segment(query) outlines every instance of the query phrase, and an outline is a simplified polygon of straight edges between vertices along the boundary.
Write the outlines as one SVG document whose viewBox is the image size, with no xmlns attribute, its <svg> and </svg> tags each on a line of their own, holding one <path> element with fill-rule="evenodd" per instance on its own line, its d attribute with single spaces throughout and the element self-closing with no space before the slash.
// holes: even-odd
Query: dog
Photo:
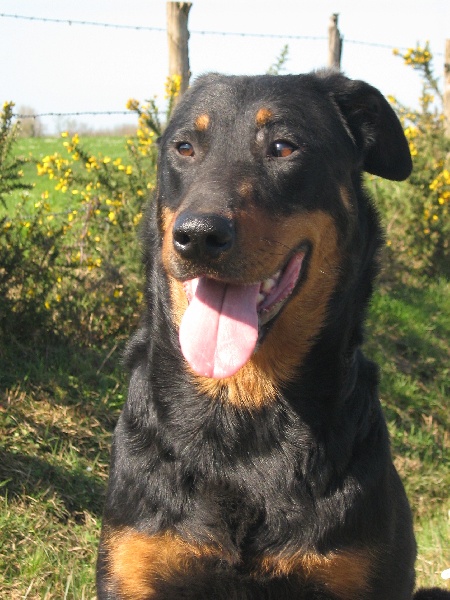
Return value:
<svg viewBox="0 0 450 600">
<path fill-rule="evenodd" d="M 116 427 L 97 566 L 98 600 L 409 600 L 413 597 L 416 548 L 409 504 L 391 458 L 387 428 L 378 399 L 378 368 L 361 353 L 364 320 L 377 271 L 382 235 L 377 214 L 363 187 L 363 171 L 399 182 L 409 176 L 412 166 L 408 144 L 396 115 L 378 89 L 329 70 L 310 74 L 254 77 L 211 74 L 200 77 L 181 99 L 160 140 L 157 187 L 143 226 L 146 306 L 140 327 L 130 342 L 125 356 L 131 372 L 128 398 Z M 421 591 L 421 600 L 441 596 Z"/>
</svg>

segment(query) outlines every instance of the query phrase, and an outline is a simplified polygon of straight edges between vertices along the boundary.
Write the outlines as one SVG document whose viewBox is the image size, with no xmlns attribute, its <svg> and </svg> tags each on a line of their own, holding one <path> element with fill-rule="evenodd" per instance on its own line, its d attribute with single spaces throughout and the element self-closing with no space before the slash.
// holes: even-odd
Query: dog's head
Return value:
<svg viewBox="0 0 450 600">
<path fill-rule="evenodd" d="M 367 212 L 366 201 L 359 187 L 362 170 L 394 180 L 406 179 L 412 169 L 409 149 L 397 117 L 380 93 L 366 83 L 350 80 L 339 74 L 327 72 L 309 75 L 286 76 L 228 77 L 213 74 L 200 78 L 182 98 L 160 142 L 157 206 L 163 266 L 169 280 L 174 324 L 179 328 L 181 349 L 194 374 L 209 379 L 226 379 L 253 366 L 277 382 L 289 380 L 318 335 L 326 318 L 327 306 L 340 281 L 341 274 L 365 240 L 360 240 L 361 222 Z"/>
</svg>

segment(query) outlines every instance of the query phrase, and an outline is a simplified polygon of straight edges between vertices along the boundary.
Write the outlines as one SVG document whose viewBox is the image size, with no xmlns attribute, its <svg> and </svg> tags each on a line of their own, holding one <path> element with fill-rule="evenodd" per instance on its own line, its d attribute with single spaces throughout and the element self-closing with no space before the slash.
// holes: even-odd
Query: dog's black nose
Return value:
<svg viewBox="0 0 450 600">
<path fill-rule="evenodd" d="M 235 240 L 235 233 L 233 221 L 223 216 L 215 214 L 204 214 L 182 213 L 177 217 L 174 225 L 173 234 L 173 244 L 175 249 L 183 258 L 199 260 L 202 259 L 216 259 L 221 257 L 225 253 L 232 248 Z"/>
</svg>

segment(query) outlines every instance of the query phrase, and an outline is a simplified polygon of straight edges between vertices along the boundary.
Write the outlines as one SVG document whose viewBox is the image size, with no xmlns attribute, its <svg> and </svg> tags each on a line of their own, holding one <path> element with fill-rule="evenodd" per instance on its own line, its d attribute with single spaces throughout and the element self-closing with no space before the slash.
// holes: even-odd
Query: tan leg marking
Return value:
<svg viewBox="0 0 450 600">
<path fill-rule="evenodd" d="M 221 555 L 220 549 L 209 546 L 202 546 L 189 543 L 178 536 L 168 532 L 150 536 L 129 528 L 126 528 L 105 533 L 104 545 L 107 550 L 108 572 L 110 584 L 110 589 L 119 591 L 120 597 L 129 600 L 148 600 L 155 592 L 155 581 L 170 581 L 171 577 L 188 572 L 194 565 L 201 566 L 201 559 Z"/>
<path fill-rule="evenodd" d="M 259 566 L 259 572 L 279 577 L 297 574 L 306 581 L 310 580 L 319 583 L 342 600 L 362 600 L 369 589 L 369 584 L 371 573 L 371 568 L 374 558 L 371 552 L 362 550 L 344 550 L 329 553 L 325 555 L 310 553 L 303 554 L 297 553 L 288 558 L 269 556 L 264 557 Z"/>
</svg>

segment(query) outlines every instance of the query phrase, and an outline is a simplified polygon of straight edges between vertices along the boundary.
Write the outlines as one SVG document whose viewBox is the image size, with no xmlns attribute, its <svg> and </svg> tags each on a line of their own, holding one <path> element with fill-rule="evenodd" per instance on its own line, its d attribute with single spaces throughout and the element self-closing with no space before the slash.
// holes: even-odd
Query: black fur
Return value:
<svg viewBox="0 0 450 600">
<path fill-rule="evenodd" d="M 207 599 L 410 600 L 413 594 L 415 549 L 410 512 L 404 491 L 391 460 L 387 430 L 377 394 L 377 367 L 361 353 L 363 322 L 377 268 L 377 253 L 381 240 L 377 216 L 362 186 L 362 171 L 401 181 L 412 170 L 409 150 L 399 122 L 384 98 L 373 87 L 332 72 L 300 76 L 226 77 L 214 74 L 200 78 L 183 97 L 161 140 L 156 199 L 151 202 L 144 228 L 147 306 L 141 326 L 129 344 L 127 358 L 131 371 L 129 395 L 116 429 L 98 564 L 98 600 Z M 226 380 L 216 395 L 201 385 L 180 351 L 173 284 L 200 276 L 240 284 L 258 281 L 276 251 L 281 266 L 297 251 L 306 253 L 301 274 L 285 307 L 261 329 L 257 355 L 274 342 L 291 306 L 299 307 L 294 319 L 300 322 L 323 301 L 327 309 L 289 377 L 276 383 L 276 398 L 259 398 L 253 407 L 229 400 Z M 264 221 L 303 228 L 303 217 L 312 234 L 288 232 L 293 246 L 276 245 L 276 235 L 266 246 L 242 219 L 253 207 Z M 300 300 L 318 276 L 317 264 L 333 287 L 324 300 L 321 285 L 304 306 Z M 337 242 L 330 262 L 321 262 L 322 244 L 335 233 Z M 333 231 L 316 233 L 309 220 L 317 217 L 318 228 L 331 223 Z M 183 557 L 178 561 L 175 551 L 163 554 L 175 539 Z M 286 143 L 288 156 L 280 156 L 276 141 Z M 277 567 L 262 567 L 266 556 L 274 557 Z M 419 592 L 417 600 L 440 597 Z M 347 551 L 354 561 L 340 563 Z"/>
<path fill-rule="evenodd" d="M 437 588 L 433 588 L 431 589 L 424 589 L 417 591 L 414 597 L 414 600 L 450 600 L 450 592 Z"/>
</svg>

